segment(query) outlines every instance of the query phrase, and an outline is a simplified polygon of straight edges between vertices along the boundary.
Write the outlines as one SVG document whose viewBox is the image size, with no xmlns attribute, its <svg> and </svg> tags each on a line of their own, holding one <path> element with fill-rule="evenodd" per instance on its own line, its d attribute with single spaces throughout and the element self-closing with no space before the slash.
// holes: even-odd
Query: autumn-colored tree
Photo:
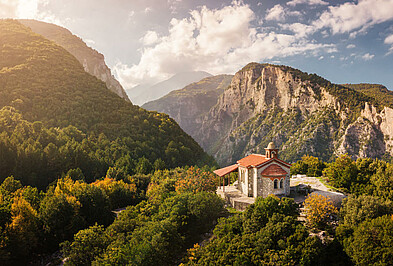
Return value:
<svg viewBox="0 0 393 266">
<path fill-rule="evenodd" d="M 21 197 L 15 197 L 12 204 L 11 208 L 11 212 L 12 216 L 11 222 L 8 226 L 11 250 L 15 253 L 14 255 L 24 256 L 29 255 L 32 250 L 38 247 L 39 243 L 39 239 L 38 235 L 39 231 L 39 222 L 37 212 L 33 208 L 28 201 Z"/>
<path fill-rule="evenodd" d="M 316 227 L 322 228 L 327 225 L 331 218 L 331 216 L 337 213 L 337 208 L 333 204 L 331 200 L 327 197 L 314 193 L 307 197 L 304 203 L 304 207 L 306 214 L 307 220 L 309 225 Z"/>
<path fill-rule="evenodd" d="M 117 181 L 114 179 L 106 177 L 106 178 L 102 180 L 98 180 L 92 184 L 103 190 L 109 198 L 110 204 L 112 209 L 123 207 L 130 205 L 135 202 L 136 198 L 137 189 L 135 184 L 126 183 L 122 180 Z"/>
<path fill-rule="evenodd" d="M 216 190 L 217 178 L 213 173 L 201 170 L 200 168 L 191 167 L 185 171 L 177 181 L 175 185 L 175 189 L 177 193 L 188 192 L 186 191 L 195 193 L 203 191 L 212 191 L 212 192 Z"/>
</svg>

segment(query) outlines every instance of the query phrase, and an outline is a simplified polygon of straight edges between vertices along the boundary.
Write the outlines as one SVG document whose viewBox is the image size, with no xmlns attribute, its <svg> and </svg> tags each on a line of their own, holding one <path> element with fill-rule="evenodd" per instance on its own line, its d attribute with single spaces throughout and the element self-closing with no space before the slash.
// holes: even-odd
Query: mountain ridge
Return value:
<svg viewBox="0 0 393 266">
<path fill-rule="evenodd" d="M 214 160 L 203 151 L 201 147 L 172 120 L 168 115 L 147 111 L 117 96 L 107 88 L 104 82 L 84 71 L 83 67 L 75 57 L 60 46 L 38 34 L 32 32 L 29 28 L 14 20 L 0 20 L 0 53 L 3 59 L 0 63 L 0 107 L 15 109 L 23 118 L 34 126 L 33 132 L 37 131 L 38 137 L 34 138 L 13 132 L 14 140 L 7 140 L 10 136 L 3 131 L 0 135 L 0 148 L 1 156 L 11 153 L 20 156 L 26 156 L 25 160 L 40 161 L 66 153 L 62 160 L 71 162 L 74 168 L 79 168 L 85 172 L 94 172 L 96 176 L 90 176 L 89 180 L 104 176 L 108 168 L 116 166 L 125 169 L 128 174 L 136 173 L 136 166 L 141 159 L 147 169 L 158 160 L 160 165 L 169 168 L 187 165 L 215 165 Z M 55 132 L 65 128 L 69 135 L 64 150 L 56 151 L 53 146 Z M 100 162 L 99 165 L 85 163 L 83 150 L 96 150 L 100 152 L 87 155 Z M 0 179 L 13 175 L 17 178 L 13 169 L 4 169 L 0 166 Z M 45 168 L 36 169 L 28 173 L 34 179 L 44 175 Z M 8 143 L 19 143 L 23 150 L 8 149 L 4 150 L 3 147 L 8 147 Z M 39 136 L 41 124 L 47 129 L 49 137 Z M 22 125 L 14 130 L 25 132 Z M 58 177 L 59 172 L 55 171 L 50 177 Z M 3 122 L 7 125 L 9 119 L 5 118 Z M 59 169 L 65 173 L 71 169 Z M 61 140 L 60 147 L 65 144 Z"/>
<path fill-rule="evenodd" d="M 177 121 L 183 130 L 187 133 L 191 135 L 199 128 L 202 116 L 210 110 L 216 103 L 218 96 L 228 87 L 233 76 L 231 75 L 218 75 L 205 78 L 197 82 L 192 83 L 179 90 L 175 90 L 157 100 L 146 103 L 141 107 L 151 111 L 156 111 L 166 113 Z"/>
<path fill-rule="evenodd" d="M 218 97 L 214 106 L 198 120 L 188 121 L 198 129 L 188 133 L 210 154 L 222 165 L 229 164 L 251 153 L 263 153 L 266 146 L 270 141 L 274 141 L 280 148 L 280 155 L 284 160 L 295 161 L 307 154 L 317 156 L 327 161 L 340 154 L 349 153 L 353 158 L 366 157 L 382 158 L 393 154 L 393 116 L 389 107 L 382 101 L 362 92 L 358 89 L 332 83 L 316 74 L 309 74 L 288 66 L 268 64 L 250 63 L 237 72 L 234 76 L 228 88 Z M 166 110 L 175 120 L 180 121 L 185 118 L 173 115 L 173 110 Z M 180 99 L 174 97 L 172 101 L 176 102 Z M 166 108 L 170 107 L 172 103 L 166 103 Z"/>
<path fill-rule="evenodd" d="M 147 87 L 142 85 L 137 86 L 126 91 L 134 104 L 142 105 L 147 102 L 152 101 L 164 96 L 174 90 L 180 89 L 187 85 L 191 83 L 195 82 L 212 75 L 204 71 L 191 71 L 185 72 L 178 73 L 174 75 L 168 79 Z"/>
<path fill-rule="evenodd" d="M 53 41 L 60 46 L 64 48 L 75 57 L 76 57 L 86 71 L 99 79 L 105 83 L 109 89 L 127 101 L 130 101 L 123 87 L 115 78 L 112 74 L 110 69 L 105 62 L 104 55 L 89 46 L 80 38 L 67 29 L 57 25 L 40 21 L 28 19 L 19 19 L 18 21 L 29 28 L 34 32 L 41 35 L 50 40 Z"/>
</svg>

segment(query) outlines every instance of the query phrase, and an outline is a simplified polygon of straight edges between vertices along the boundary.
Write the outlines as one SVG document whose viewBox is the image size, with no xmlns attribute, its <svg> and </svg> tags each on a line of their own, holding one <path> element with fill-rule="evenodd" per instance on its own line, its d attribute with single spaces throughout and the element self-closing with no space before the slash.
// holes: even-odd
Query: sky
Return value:
<svg viewBox="0 0 393 266">
<path fill-rule="evenodd" d="M 393 91 L 393 0 L 242 0 L 88 0 L 0 0 L 0 18 L 31 18 L 61 25 L 80 37 L 90 46 L 102 53 L 117 79 L 128 89 L 139 84 L 153 84 L 185 71 L 206 71 L 212 74 L 233 74 L 249 62 L 255 62 L 288 65 L 310 73 L 315 73 L 335 83 L 374 83 L 383 84 Z"/>
</svg>

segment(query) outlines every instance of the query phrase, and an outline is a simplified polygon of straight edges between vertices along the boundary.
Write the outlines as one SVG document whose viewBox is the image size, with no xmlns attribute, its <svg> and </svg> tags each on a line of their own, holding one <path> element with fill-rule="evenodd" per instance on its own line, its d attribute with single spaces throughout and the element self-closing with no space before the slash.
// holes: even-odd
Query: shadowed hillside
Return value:
<svg viewBox="0 0 393 266">
<path fill-rule="evenodd" d="M 71 135 L 68 148 L 74 150 L 73 156 L 61 160 L 74 160 L 73 168 L 84 168 L 79 163 L 77 148 L 71 145 L 82 144 L 81 149 L 102 150 L 94 156 L 105 162 L 99 166 L 89 165 L 90 168 L 98 167 L 95 171 L 97 175 L 104 175 L 108 167 L 114 165 L 127 165 L 129 173 L 135 172 L 135 168 L 140 158 L 145 157 L 151 165 L 160 158 L 163 162 L 165 167 L 172 167 L 184 165 L 205 164 L 214 164 L 212 160 L 189 135 L 185 134 L 177 124 L 166 115 L 147 111 L 131 104 L 107 89 L 106 85 L 95 77 L 85 72 L 78 60 L 63 48 L 35 33 L 15 20 L 0 20 L 0 51 L 2 60 L 0 62 L 0 107 L 11 106 L 29 122 L 42 121 L 43 125 L 50 131 L 56 131 L 58 127 L 63 128 L 71 125 L 85 135 L 81 138 Z M 37 160 L 44 160 L 49 156 L 45 152 L 50 144 L 55 141 L 49 139 L 43 139 L 39 134 L 35 136 L 24 136 L 24 130 L 19 126 L 12 132 L 3 132 L 1 136 L 2 145 L 8 148 L 1 150 L 2 156 L 7 157 L 7 151 L 11 154 L 19 154 L 16 149 L 20 148 L 26 151 L 26 157 L 36 155 Z M 83 138 L 102 138 L 95 145 L 104 145 L 104 147 L 88 147 L 88 142 Z M 12 167 L 0 173 L 1 179 L 18 172 Z M 28 175 L 34 179 L 39 178 L 42 173 L 40 169 L 36 169 Z M 54 175 L 69 169 L 56 168 L 55 172 L 44 174 L 46 176 Z M 7 123 L 12 123 L 9 117 L 2 122 L 8 127 Z M 15 139 L 10 147 L 10 138 Z M 14 161 L 19 161 L 17 156 Z"/>
</svg>

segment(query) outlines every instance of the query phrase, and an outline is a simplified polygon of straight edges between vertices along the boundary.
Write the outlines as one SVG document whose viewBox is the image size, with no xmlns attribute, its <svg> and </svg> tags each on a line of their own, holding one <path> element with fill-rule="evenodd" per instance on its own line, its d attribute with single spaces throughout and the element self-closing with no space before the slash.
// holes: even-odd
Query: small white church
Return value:
<svg viewBox="0 0 393 266">
<path fill-rule="evenodd" d="M 238 171 L 238 176 L 237 189 L 246 196 L 255 198 L 258 197 L 266 197 L 270 195 L 285 196 L 289 196 L 290 192 L 290 170 L 291 164 L 278 159 L 278 151 L 273 142 L 270 142 L 267 148 L 265 148 L 265 155 L 257 154 L 252 154 L 242 159 L 238 160 L 236 164 L 214 171 L 214 173 L 221 177 L 225 178 L 226 175 L 232 172 Z"/>
</svg>

